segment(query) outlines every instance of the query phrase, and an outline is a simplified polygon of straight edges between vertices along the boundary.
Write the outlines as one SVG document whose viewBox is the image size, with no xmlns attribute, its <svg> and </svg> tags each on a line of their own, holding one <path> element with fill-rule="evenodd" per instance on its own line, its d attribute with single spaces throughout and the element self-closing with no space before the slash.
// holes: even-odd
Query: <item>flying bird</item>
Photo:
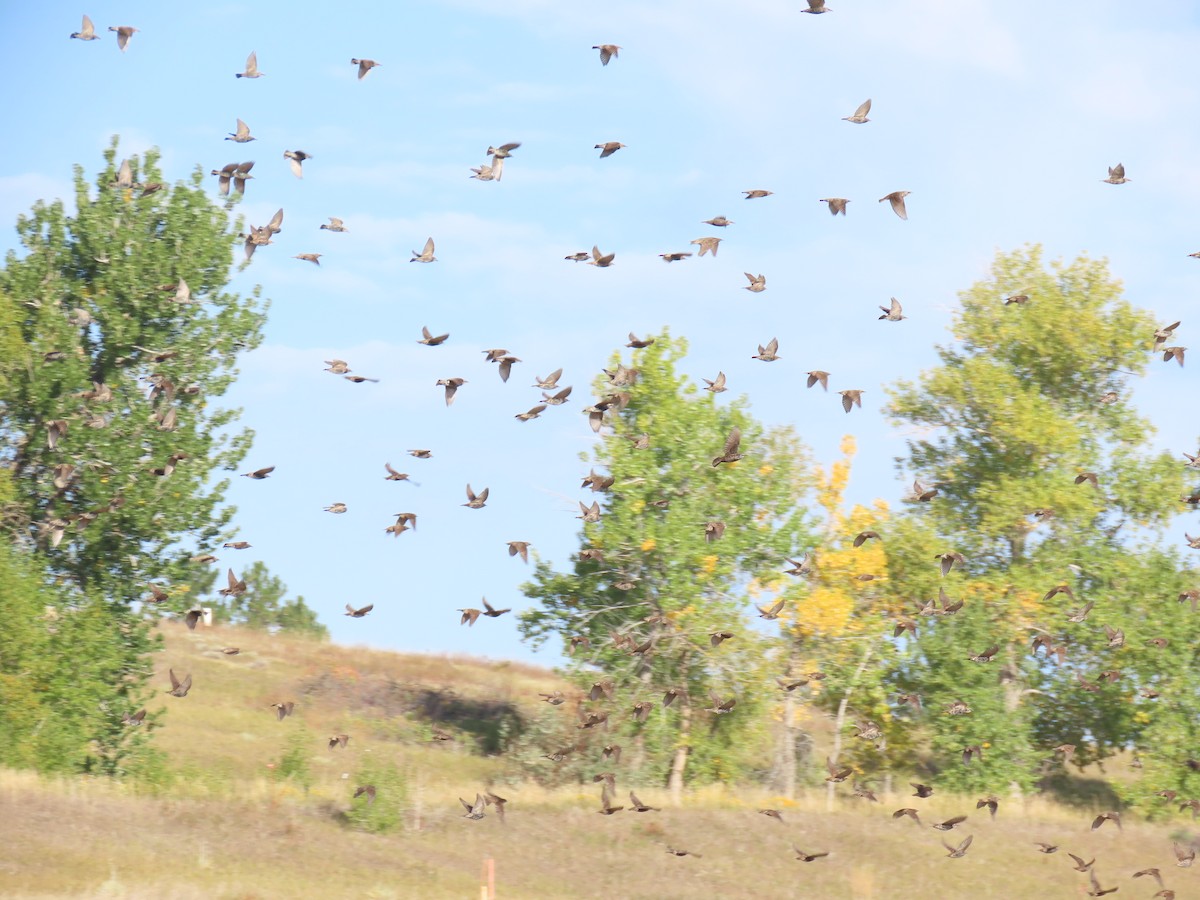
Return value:
<svg viewBox="0 0 1200 900">
<path fill-rule="evenodd" d="M 303 174 L 302 163 L 306 160 L 312 158 L 312 155 L 300 150 L 285 150 L 283 156 L 289 160 L 289 164 L 292 172 L 297 178 L 302 178 Z"/>
<path fill-rule="evenodd" d="M 257 140 L 251 136 L 249 128 L 244 121 L 239 118 L 236 121 L 236 129 L 234 133 L 230 133 L 224 140 L 230 140 L 239 143 L 244 143 Z"/>
<path fill-rule="evenodd" d="M 434 257 L 435 247 L 433 238 L 429 237 L 425 243 L 423 250 L 419 253 L 416 251 L 412 251 L 412 257 L 408 262 L 413 262 L 430 263 L 438 260 Z"/>
<path fill-rule="evenodd" d="M 592 49 L 598 50 L 602 65 L 607 66 L 610 60 L 619 56 L 619 52 L 622 48 L 620 46 L 612 44 L 604 44 L 600 45 L 593 45 Z"/>
<path fill-rule="evenodd" d="M 474 509 L 479 509 L 484 508 L 490 492 L 490 488 L 485 488 L 477 494 L 472 489 L 469 483 L 466 486 L 466 494 L 468 502 L 461 505 Z"/>
<path fill-rule="evenodd" d="M 365 616 L 371 611 L 373 610 L 373 603 L 357 609 L 347 603 L 345 606 L 346 611 L 343 615 L 355 618 L 361 618 Z"/>
<path fill-rule="evenodd" d="M 131 38 L 140 29 L 130 26 L 111 26 L 107 29 L 111 32 L 116 32 L 119 49 L 124 53 Z M 87 21 L 85 16 L 85 32 L 87 25 Z M 90 38 L 83 37 L 86 40 Z"/>
<path fill-rule="evenodd" d="M 192 678 L 189 673 L 181 682 L 174 674 L 173 669 L 169 669 L 169 676 L 172 687 L 167 693 L 172 696 L 180 698 L 186 697 L 192 686 Z"/>
<path fill-rule="evenodd" d="M 907 214 L 906 210 L 905 199 L 911 192 L 907 191 L 895 191 L 880 198 L 879 202 L 889 201 L 893 210 L 897 216 L 904 220 L 907 220 Z"/>
<path fill-rule="evenodd" d="M 871 99 L 866 99 L 856 110 L 851 116 L 843 117 L 843 120 L 856 124 L 863 124 L 869 122 L 868 114 L 870 111 L 872 102 Z"/>
<path fill-rule="evenodd" d="M 91 19 L 85 13 L 82 17 L 81 31 L 70 34 L 70 39 L 79 39 L 85 41 L 91 41 L 101 39 L 94 32 L 94 25 Z"/>
<path fill-rule="evenodd" d="M 852 201 L 844 198 L 825 198 L 818 201 L 828 203 L 828 208 L 831 215 L 835 216 L 839 214 L 845 217 L 847 210 L 847 204 Z"/>
<path fill-rule="evenodd" d="M 258 78 L 265 74 L 258 71 L 256 52 L 251 52 L 246 60 L 245 72 L 235 74 L 237 78 Z"/>
<path fill-rule="evenodd" d="M 619 150 L 626 148 L 626 145 L 617 141 L 610 141 L 595 145 L 593 149 L 601 149 L 602 151 L 599 157 L 601 159 L 609 157 Z"/>
<path fill-rule="evenodd" d="M 354 58 L 350 61 L 352 65 L 358 65 L 358 73 L 357 78 L 361 81 L 367 74 L 373 68 L 382 64 L 370 59 L 360 59 Z"/>
<path fill-rule="evenodd" d="M 1108 168 L 1108 177 L 1101 182 L 1117 185 L 1126 183 L 1132 180 L 1125 178 L 1125 170 L 1123 164 L 1119 163 L 1116 166 Z"/>
</svg>

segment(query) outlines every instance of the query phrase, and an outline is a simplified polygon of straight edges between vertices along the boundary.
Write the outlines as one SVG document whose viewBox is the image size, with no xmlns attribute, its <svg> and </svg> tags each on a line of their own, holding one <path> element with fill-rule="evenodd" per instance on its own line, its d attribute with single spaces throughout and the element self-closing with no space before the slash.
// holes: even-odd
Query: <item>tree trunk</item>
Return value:
<svg viewBox="0 0 1200 900">
<path fill-rule="evenodd" d="M 791 691 L 785 693 L 783 716 L 783 744 L 779 762 L 782 777 L 778 786 L 783 796 L 790 800 L 794 800 L 796 791 L 796 731 L 794 722 L 795 712 L 795 701 Z"/>
<path fill-rule="evenodd" d="M 690 750 L 691 705 L 689 700 L 681 707 L 678 740 L 678 744 L 672 760 L 668 784 L 672 803 L 676 806 L 681 805 L 685 771 Z"/>
<path fill-rule="evenodd" d="M 835 767 L 838 762 L 842 745 L 842 735 L 845 719 L 845 715 L 850 696 L 859 681 L 874 650 L 873 644 L 868 644 L 861 660 L 853 675 L 839 704 L 835 722 L 834 745 L 829 759 Z M 827 782 L 827 790 L 826 805 L 827 811 L 832 811 L 834 798 L 835 786 L 833 782 Z"/>
</svg>

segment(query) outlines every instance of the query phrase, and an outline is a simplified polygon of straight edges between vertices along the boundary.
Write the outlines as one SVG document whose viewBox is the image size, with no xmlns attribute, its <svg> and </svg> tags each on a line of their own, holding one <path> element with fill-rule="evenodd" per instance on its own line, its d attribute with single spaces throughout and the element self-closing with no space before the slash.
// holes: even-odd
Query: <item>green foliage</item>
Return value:
<svg viewBox="0 0 1200 900">
<path fill-rule="evenodd" d="M 361 786 L 372 785 L 376 788 L 373 802 L 365 794 L 352 800 L 345 817 L 352 828 L 375 834 L 383 834 L 393 832 L 401 825 L 408 794 L 408 778 L 393 761 L 377 758 L 369 758 L 355 775 L 354 790 Z"/>
<path fill-rule="evenodd" d="M 1144 643 L 1161 635 L 1178 647 L 1195 646 L 1198 618 L 1174 598 L 1188 586 L 1179 557 L 1156 546 L 1156 537 L 1177 513 L 1182 469 L 1169 455 L 1151 450 L 1152 427 L 1132 408 L 1131 379 L 1146 371 L 1156 322 L 1125 300 L 1104 263 L 1083 259 L 1044 266 L 1039 247 L 997 256 L 991 277 L 964 292 L 953 325 L 956 344 L 940 348 L 941 365 L 892 389 L 890 411 L 895 421 L 919 428 L 903 464 L 926 484 L 938 483 L 939 493 L 930 503 L 911 502 L 908 515 L 887 538 L 891 583 L 899 598 L 918 603 L 937 597 L 939 585 L 966 605 L 957 616 L 922 619 L 920 636 L 891 675 L 900 689 L 921 691 L 935 763 L 950 786 L 997 791 L 1010 782 L 1025 786 L 1059 759 L 1050 751 L 1061 743 L 1076 744 L 1075 762 L 1082 766 L 1137 744 L 1145 757 L 1147 781 L 1188 782 L 1179 770 L 1195 721 L 1199 685 L 1190 667 Z M 966 554 L 966 572 L 941 579 L 932 556 L 952 549 Z M 964 767 L 956 756 L 965 744 L 986 744 L 984 763 Z M 1066 660 L 1030 650 L 1035 634 L 1064 649 Z M 956 698 L 972 707 L 971 716 L 949 717 L 942 708 Z M 966 659 L 996 645 L 995 661 L 984 665 Z M 1090 600 L 1096 608 L 1079 622 L 1068 620 Z M 1159 689 L 1168 702 L 1146 699 L 1143 689 Z M 1084 472 L 1096 473 L 1098 486 L 1074 480 Z M 1026 294 L 1028 303 L 1004 305 L 1004 297 Z M 1072 590 L 1047 598 L 1049 589 L 1061 583 Z"/>
<path fill-rule="evenodd" d="M 93 187 L 76 167 L 73 217 L 61 201 L 39 203 L 16 223 L 23 251 L 9 253 L 0 272 L 0 452 L 7 470 L 0 497 L 0 540 L 15 545 L 63 589 L 53 630 L 40 639 L 71 650 L 53 658 L 72 661 L 44 686 L 62 700 L 53 719 L 38 722 L 38 743 L 53 745 L 48 757 L 30 756 L 40 767 L 65 766 L 115 774 L 125 772 L 148 728 L 129 729 L 120 720 L 143 700 L 154 645 L 140 613 L 132 606 L 152 580 L 180 594 L 196 580 L 189 543 L 211 544 L 227 529 L 232 511 L 221 506 L 227 481 L 211 477 L 214 470 L 235 467 L 249 445 L 250 433 L 233 428 L 238 414 L 215 403 L 234 379 L 236 354 L 258 344 L 264 315 L 256 298 L 246 299 L 222 292 L 233 260 L 233 236 L 228 213 L 207 199 L 198 169 L 186 183 L 163 185 L 155 151 L 129 161 L 135 187 L 120 187 L 115 140 Z M 194 302 L 176 302 L 174 286 L 185 279 Z M 12 716 L 30 715 L 29 700 L 14 703 Z"/>
<path fill-rule="evenodd" d="M 313 744 L 313 737 L 303 726 L 297 726 L 289 735 L 279 758 L 275 765 L 274 772 L 276 778 L 283 781 L 288 781 L 300 787 L 307 793 L 313 784 L 314 778 L 311 766 L 311 748 Z"/>
<path fill-rule="evenodd" d="M 218 596 L 205 600 L 205 605 L 212 609 L 215 621 L 261 630 L 279 630 L 294 634 L 303 634 L 323 640 L 329 637 L 328 629 L 318 621 L 316 612 L 309 607 L 302 596 L 290 600 L 286 599 L 287 587 L 280 578 L 271 574 L 264 563 L 256 561 L 240 573 L 247 586 L 246 592 L 225 600 Z"/>
<path fill-rule="evenodd" d="M 807 538 L 806 514 L 800 500 L 810 485 L 805 451 L 790 430 L 766 430 L 747 414 L 745 397 L 728 404 L 700 391 L 675 369 L 687 346 L 664 332 L 648 347 L 633 354 L 637 383 L 618 389 L 629 394 L 624 410 L 608 412 L 608 424 L 590 457 L 616 480 L 608 493 L 593 495 L 603 501 L 601 519 L 583 526 L 581 549 L 601 550 L 603 559 L 576 557 L 571 571 L 559 573 L 543 562 L 522 590 L 539 604 L 521 616 L 522 633 L 537 644 L 553 636 L 588 640 L 574 654 L 570 677 L 585 690 L 605 676 L 616 682 L 614 702 L 588 703 L 585 711 L 609 711 L 608 740 L 625 744 L 624 765 L 664 778 L 676 752 L 690 753 L 689 772 L 706 779 L 734 777 L 746 761 L 737 737 L 766 713 L 766 702 L 759 700 L 767 642 L 746 626 L 747 588 L 772 574 Z M 741 428 L 741 462 L 712 466 L 733 427 Z M 710 691 L 738 703 L 727 716 L 702 711 L 712 705 Z M 636 700 L 655 705 L 647 723 L 637 723 L 630 713 Z M 667 688 L 685 688 L 687 693 L 664 711 L 659 702 Z M 729 630 L 737 636 L 715 648 L 710 645 L 710 633 Z M 724 523 L 723 536 L 707 542 L 705 527 L 710 522 Z M 645 434 L 650 448 L 637 449 L 632 438 Z M 612 635 L 628 636 L 633 645 L 618 646 Z M 630 649 L 650 641 L 644 653 L 632 654 Z M 564 705 L 558 714 L 568 716 L 575 711 Z M 600 384 L 603 394 L 613 393 L 612 385 Z"/>
</svg>

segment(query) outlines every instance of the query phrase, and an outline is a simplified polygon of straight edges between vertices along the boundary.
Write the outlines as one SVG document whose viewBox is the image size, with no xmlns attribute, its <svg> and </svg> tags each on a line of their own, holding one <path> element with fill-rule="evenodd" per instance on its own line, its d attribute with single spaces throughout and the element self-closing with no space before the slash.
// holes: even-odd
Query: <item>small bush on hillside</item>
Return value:
<svg viewBox="0 0 1200 900">
<path fill-rule="evenodd" d="M 401 826 L 408 790 L 407 777 L 393 762 L 383 760 L 371 759 L 364 762 L 351 783 L 352 792 L 363 786 L 374 786 L 374 798 L 365 793 L 351 800 L 351 807 L 346 814 L 346 820 L 353 828 L 375 834 L 389 833 Z"/>
</svg>

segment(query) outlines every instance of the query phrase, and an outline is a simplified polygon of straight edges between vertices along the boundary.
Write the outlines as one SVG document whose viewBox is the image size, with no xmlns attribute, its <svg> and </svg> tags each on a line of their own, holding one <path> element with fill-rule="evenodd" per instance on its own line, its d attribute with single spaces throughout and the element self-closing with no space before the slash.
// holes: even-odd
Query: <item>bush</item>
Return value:
<svg viewBox="0 0 1200 900">
<path fill-rule="evenodd" d="M 375 786 L 375 796 L 373 801 L 365 794 L 351 800 L 351 807 L 346 814 L 346 821 L 355 829 L 375 834 L 389 833 L 400 827 L 407 797 L 408 783 L 406 775 L 391 761 L 370 759 L 360 768 L 351 784 L 352 792 L 360 786 L 371 785 Z"/>
</svg>

